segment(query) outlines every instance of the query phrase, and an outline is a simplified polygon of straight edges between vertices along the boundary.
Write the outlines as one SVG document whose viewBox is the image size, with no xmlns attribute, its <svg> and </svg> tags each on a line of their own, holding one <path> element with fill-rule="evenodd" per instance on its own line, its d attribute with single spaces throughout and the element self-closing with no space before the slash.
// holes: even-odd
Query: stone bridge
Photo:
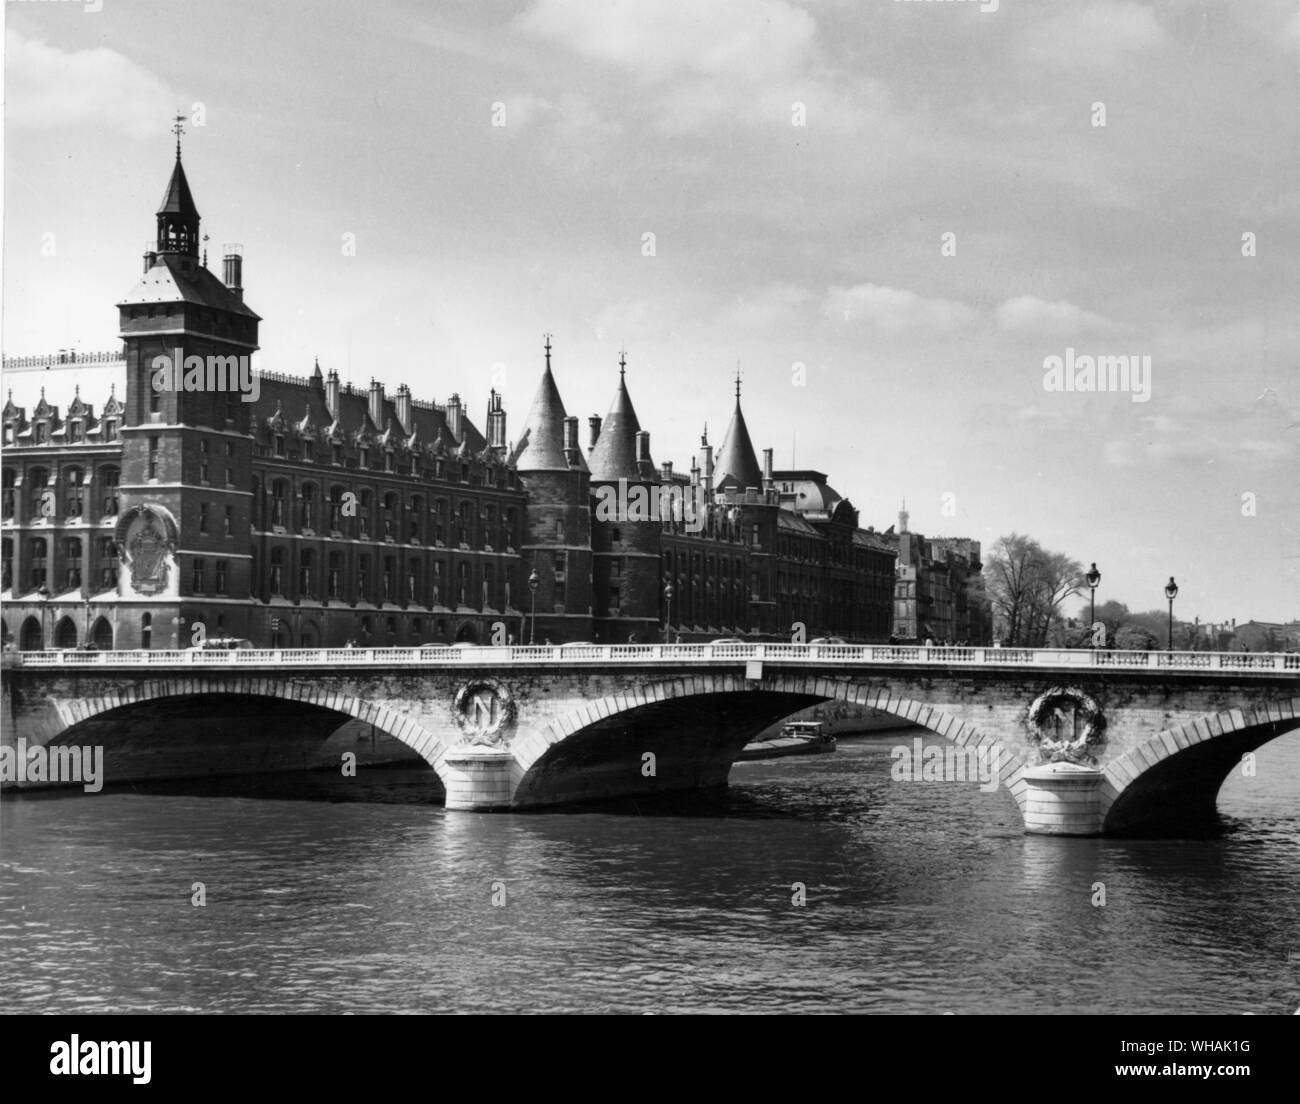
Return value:
<svg viewBox="0 0 1300 1104">
<path fill-rule="evenodd" d="M 1300 655 L 765 644 L 665 645 L 380 649 L 9 653 L 5 658 L 3 733 L 6 785 L 50 783 L 14 780 L 19 753 L 32 758 L 41 746 L 102 746 L 108 782 L 298 768 L 343 721 L 356 718 L 398 742 L 437 772 L 449 809 L 513 809 L 724 785 L 737 754 L 760 730 L 806 706 L 830 700 L 870 707 L 934 731 L 968 760 L 997 751 L 998 776 L 1022 810 L 1028 831 L 1064 834 L 1178 834 L 1214 819 L 1217 789 L 1246 753 L 1300 725 Z"/>
</svg>

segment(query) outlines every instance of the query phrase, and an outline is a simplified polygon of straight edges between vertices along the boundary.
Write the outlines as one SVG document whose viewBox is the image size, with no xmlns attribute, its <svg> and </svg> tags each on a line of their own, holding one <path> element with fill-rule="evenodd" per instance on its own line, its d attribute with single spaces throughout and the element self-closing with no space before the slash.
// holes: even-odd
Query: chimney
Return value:
<svg viewBox="0 0 1300 1104">
<path fill-rule="evenodd" d="M 502 403 L 502 396 L 493 389 L 490 393 L 487 418 L 487 435 L 489 447 L 503 451 L 506 447 L 506 415 Z"/>
<path fill-rule="evenodd" d="M 449 430 L 457 442 L 462 441 L 462 420 L 463 410 L 458 393 L 453 393 L 446 404 L 445 411 L 446 422 Z"/>
<path fill-rule="evenodd" d="M 152 250 L 145 252 L 143 256 L 143 270 L 146 275 L 157 262 L 157 253 Z"/>
<path fill-rule="evenodd" d="M 638 464 L 644 463 L 650 461 L 650 435 L 648 431 L 637 431 L 636 438 L 636 460 Z"/>
<path fill-rule="evenodd" d="M 588 418 L 589 430 L 589 451 L 594 449 L 597 443 L 601 429 L 602 419 L 599 415 L 593 415 Z"/>
<path fill-rule="evenodd" d="M 334 418 L 338 418 L 339 406 L 339 392 L 340 380 L 336 369 L 331 369 L 326 378 L 326 404 L 330 414 Z"/>
<path fill-rule="evenodd" d="M 231 290 L 241 302 L 243 297 L 242 278 L 242 244 L 229 244 L 224 246 L 223 269 L 223 281 L 227 288 Z"/>
<path fill-rule="evenodd" d="M 770 489 L 773 477 L 773 448 L 767 448 L 763 450 L 764 461 L 763 472 L 764 489 Z"/>
<path fill-rule="evenodd" d="M 661 470 L 661 475 L 663 482 L 668 483 L 672 482 L 673 468 L 673 464 L 672 460 L 662 461 Z"/>
<path fill-rule="evenodd" d="M 566 461 L 570 468 L 578 467 L 581 459 L 580 451 L 578 445 L 578 418 L 574 416 L 567 416 L 564 420 L 564 450 Z"/>
<path fill-rule="evenodd" d="M 412 399 L 409 387 L 404 383 L 398 386 L 395 398 L 395 414 L 405 434 L 409 434 L 411 430 Z"/>
<path fill-rule="evenodd" d="M 712 446 L 707 441 L 707 428 L 701 437 L 701 461 L 700 466 L 702 470 L 704 487 L 707 496 L 711 497 L 713 493 L 714 463 Z"/>
<path fill-rule="evenodd" d="M 383 429 L 384 425 L 383 415 L 384 391 L 382 383 L 372 377 L 369 387 L 369 416 L 377 428 Z"/>
</svg>

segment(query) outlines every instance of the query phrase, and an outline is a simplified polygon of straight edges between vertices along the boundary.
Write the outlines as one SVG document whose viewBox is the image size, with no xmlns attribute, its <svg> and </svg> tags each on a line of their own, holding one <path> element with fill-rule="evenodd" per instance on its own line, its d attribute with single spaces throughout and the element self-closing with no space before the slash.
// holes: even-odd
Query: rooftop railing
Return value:
<svg viewBox="0 0 1300 1104">
<path fill-rule="evenodd" d="M 104 669 L 173 668 L 230 669 L 398 667 L 580 667 L 607 664 L 637 666 L 726 665 L 752 662 L 842 670 L 866 667 L 913 666 L 980 668 L 1153 669 L 1180 674 L 1198 674 L 1207 671 L 1258 672 L 1294 672 L 1300 680 L 1300 653 L 1230 653 L 873 645 L 742 643 L 738 644 L 652 644 L 618 645 L 576 644 L 533 646 L 433 646 L 393 648 L 93 651 L 61 650 L 4 653 L 5 665 L 26 668 L 91 668 Z"/>
</svg>

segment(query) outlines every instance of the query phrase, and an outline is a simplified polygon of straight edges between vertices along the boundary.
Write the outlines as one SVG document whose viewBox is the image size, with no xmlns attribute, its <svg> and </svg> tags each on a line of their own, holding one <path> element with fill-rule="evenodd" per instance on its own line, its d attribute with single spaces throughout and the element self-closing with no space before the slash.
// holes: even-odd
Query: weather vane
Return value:
<svg viewBox="0 0 1300 1104">
<path fill-rule="evenodd" d="M 181 137 L 184 132 L 185 115 L 177 114 L 174 118 L 174 122 L 171 130 L 176 136 L 176 153 L 178 160 L 181 155 Z"/>
</svg>

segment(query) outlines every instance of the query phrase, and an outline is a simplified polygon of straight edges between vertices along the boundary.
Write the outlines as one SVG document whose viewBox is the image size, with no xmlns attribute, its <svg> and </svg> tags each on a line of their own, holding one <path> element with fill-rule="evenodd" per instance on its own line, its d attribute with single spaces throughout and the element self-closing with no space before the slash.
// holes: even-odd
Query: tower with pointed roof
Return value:
<svg viewBox="0 0 1300 1104">
<path fill-rule="evenodd" d="M 250 357 L 258 347 L 259 316 L 243 303 L 242 289 L 228 287 L 204 266 L 199 257 L 200 217 L 182 162 L 178 123 L 175 161 L 156 218 L 156 240 L 145 256 L 142 278 L 117 305 L 126 363 L 125 423 L 122 428 L 122 509 L 117 538 L 124 569 L 119 576 L 119 595 L 125 599 L 149 599 L 155 611 L 151 635 L 152 647 L 188 646 L 194 634 L 182 608 L 192 582 L 202 578 L 208 559 L 250 542 L 249 474 L 251 469 L 250 403 L 243 401 L 253 382 Z M 225 597 L 245 600 L 251 593 L 251 563 L 241 556 L 224 579 Z"/>
<path fill-rule="evenodd" d="M 518 635 L 522 641 L 588 641 L 592 639 L 592 582 L 590 473 L 578 443 L 577 417 L 568 417 L 551 368 L 551 335 L 545 335 L 545 367 L 520 437 L 510 457 L 528 497 L 525 513 L 521 573 L 525 582 L 536 574 L 536 590 L 521 593 L 518 605 L 525 613 Z"/>
<path fill-rule="evenodd" d="M 624 644 L 633 638 L 643 644 L 660 638 L 661 545 L 662 523 L 660 518 L 659 477 L 650 454 L 649 433 L 642 430 L 626 385 L 626 355 L 620 352 L 618 386 L 608 414 L 599 424 L 599 431 L 589 453 L 593 507 L 592 537 L 593 587 L 599 604 L 592 612 L 596 643 Z"/>
</svg>

